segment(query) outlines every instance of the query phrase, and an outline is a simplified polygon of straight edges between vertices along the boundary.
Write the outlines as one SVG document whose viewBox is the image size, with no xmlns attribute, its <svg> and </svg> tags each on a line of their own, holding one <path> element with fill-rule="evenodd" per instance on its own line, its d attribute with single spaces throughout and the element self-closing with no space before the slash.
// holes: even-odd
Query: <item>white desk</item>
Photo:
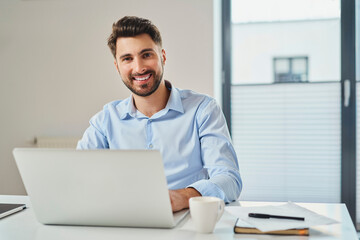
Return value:
<svg viewBox="0 0 360 240">
<path fill-rule="evenodd" d="M 146 240 L 150 239 L 163 240 L 186 240 L 190 239 L 203 240 L 219 240 L 236 239 L 261 240 L 265 239 L 300 240 L 331 240 L 339 239 L 350 240 L 358 240 L 356 231 L 352 223 L 346 206 L 342 204 L 298 203 L 300 205 L 318 213 L 338 220 L 342 224 L 337 224 L 326 226 L 318 226 L 310 229 L 310 237 L 298 236 L 282 236 L 260 235 L 246 235 L 233 233 L 233 228 L 236 218 L 225 212 L 217 225 L 213 234 L 199 234 L 195 232 L 192 223 L 190 215 L 174 229 L 155 229 L 133 228 L 101 227 L 61 226 L 52 226 L 39 224 L 36 219 L 27 196 L 10 196 L 0 195 L 0 202 L 5 203 L 26 203 L 29 208 L 25 210 L 0 220 L 0 240 L 64 240 L 94 240 L 101 240 L 99 239 L 114 240 L 122 239 L 131 240 L 139 239 Z M 251 206 L 262 205 L 265 203 L 253 202 L 246 202 L 240 201 L 241 206 Z M 279 204 L 277 203 L 266 203 L 269 204 Z"/>
</svg>

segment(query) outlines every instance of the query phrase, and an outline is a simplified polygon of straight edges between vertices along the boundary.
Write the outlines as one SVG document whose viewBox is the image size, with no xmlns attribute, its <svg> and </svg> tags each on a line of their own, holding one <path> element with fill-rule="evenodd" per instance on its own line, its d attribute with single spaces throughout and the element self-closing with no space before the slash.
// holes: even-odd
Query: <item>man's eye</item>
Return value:
<svg viewBox="0 0 360 240">
<path fill-rule="evenodd" d="M 124 62 L 129 61 L 131 61 L 131 57 L 124 57 L 126 58 L 122 58 L 123 63 Z"/>
<path fill-rule="evenodd" d="M 151 55 L 151 53 L 144 53 L 143 57 L 146 58 L 150 57 Z"/>
</svg>

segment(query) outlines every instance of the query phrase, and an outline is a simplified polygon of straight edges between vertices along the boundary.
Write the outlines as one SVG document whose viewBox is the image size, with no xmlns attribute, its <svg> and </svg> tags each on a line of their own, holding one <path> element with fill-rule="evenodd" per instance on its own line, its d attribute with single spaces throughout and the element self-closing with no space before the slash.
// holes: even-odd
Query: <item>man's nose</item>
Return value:
<svg viewBox="0 0 360 240">
<path fill-rule="evenodd" d="M 142 59 L 137 58 L 135 61 L 134 71 L 139 74 L 141 74 L 145 72 L 146 70 L 146 68 L 143 61 L 142 60 Z"/>
</svg>

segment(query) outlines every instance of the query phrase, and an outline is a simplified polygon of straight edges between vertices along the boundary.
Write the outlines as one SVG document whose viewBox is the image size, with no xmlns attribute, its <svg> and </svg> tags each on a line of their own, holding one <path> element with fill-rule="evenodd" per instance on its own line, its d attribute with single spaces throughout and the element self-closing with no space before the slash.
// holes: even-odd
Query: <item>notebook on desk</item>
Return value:
<svg viewBox="0 0 360 240">
<path fill-rule="evenodd" d="M 26 205 L 24 204 L 16 204 L 4 203 L 0 203 L 0 219 L 8 216 L 15 213 L 25 209 L 26 207 Z"/>
<path fill-rule="evenodd" d="M 167 184 L 160 152 L 155 150 L 86 150 L 64 149 L 18 148 L 13 151 L 18 168 L 38 221 L 45 224 L 105 226 L 138 227 L 172 228 L 185 217 L 188 211 L 182 211 L 175 214 L 172 213 Z"/>
</svg>

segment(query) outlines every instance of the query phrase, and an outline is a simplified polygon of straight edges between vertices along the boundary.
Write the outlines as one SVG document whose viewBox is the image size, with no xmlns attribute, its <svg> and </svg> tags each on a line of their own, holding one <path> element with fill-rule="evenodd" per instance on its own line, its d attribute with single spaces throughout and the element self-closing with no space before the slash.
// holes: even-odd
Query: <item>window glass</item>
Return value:
<svg viewBox="0 0 360 240">
<path fill-rule="evenodd" d="M 340 66 L 340 0 L 232 0 L 232 74 L 231 97 L 231 123 L 233 143 L 238 156 L 240 169 L 245 185 L 241 196 L 241 200 L 274 201 L 327 202 L 340 202 L 341 198 L 341 99 Z"/>
<path fill-rule="evenodd" d="M 305 74 L 307 71 L 307 58 L 300 58 L 296 59 L 293 59 L 292 62 L 292 72 L 296 74 Z"/>
<path fill-rule="evenodd" d="M 295 75 L 290 78 L 302 81 L 317 82 L 340 81 L 340 0 L 251 0 L 232 0 L 232 84 L 261 84 L 274 82 L 273 63 L 274 57 L 289 57 L 304 56 L 308 57 L 307 63 L 300 59 L 294 59 L 292 66 Z M 285 71 L 287 66 L 284 60 L 283 64 L 279 62 L 277 67 Z"/>
<path fill-rule="evenodd" d="M 290 63 L 288 59 L 275 59 L 275 72 L 278 73 L 289 73 L 290 71 Z"/>
</svg>

